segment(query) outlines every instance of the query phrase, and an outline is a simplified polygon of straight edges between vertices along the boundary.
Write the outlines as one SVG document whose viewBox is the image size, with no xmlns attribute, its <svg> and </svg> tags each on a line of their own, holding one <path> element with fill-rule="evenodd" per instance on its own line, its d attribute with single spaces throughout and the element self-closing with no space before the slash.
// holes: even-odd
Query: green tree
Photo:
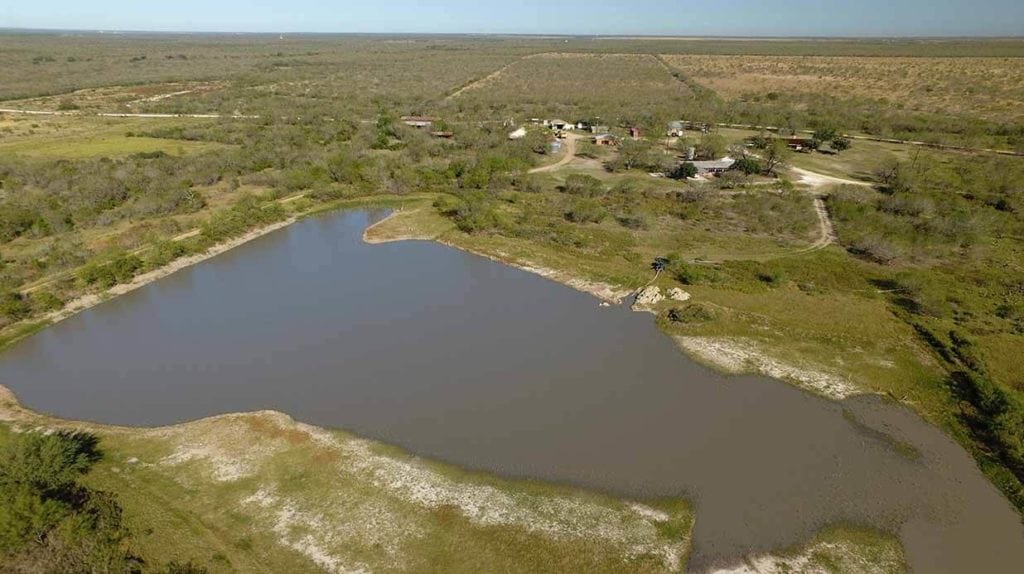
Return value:
<svg viewBox="0 0 1024 574">
<path fill-rule="evenodd" d="M 831 144 L 832 149 L 838 152 L 846 151 L 852 147 L 852 142 L 850 138 L 839 136 L 832 139 Z"/>
<path fill-rule="evenodd" d="M 764 150 L 764 173 L 767 175 L 772 175 L 776 172 L 777 168 L 785 164 L 793 154 L 785 141 L 778 139 L 773 139 Z"/>
<path fill-rule="evenodd" d="M 834 141 L 838 136 L 838 132 L 836 128 L 829 126 L 819 128 L 812 133 L 812 144 L 815 149 L 819 148 L 821 145 Z"/>
<path fill-rule="evenodd" d="M 669 176 L 670 178 L 680 180 L 691 178 L 696 176 L 699 170 L 693 162 L 682 162 L 670 171 Z"/>
<path fill-rule="evenodd" d="M 762 163 L 755 158 L 749 157 L 743 157 L 736 161 L 732 168 L 747 175 L 751 175 L 761 173 L 763 169 Z"/>
</svg>

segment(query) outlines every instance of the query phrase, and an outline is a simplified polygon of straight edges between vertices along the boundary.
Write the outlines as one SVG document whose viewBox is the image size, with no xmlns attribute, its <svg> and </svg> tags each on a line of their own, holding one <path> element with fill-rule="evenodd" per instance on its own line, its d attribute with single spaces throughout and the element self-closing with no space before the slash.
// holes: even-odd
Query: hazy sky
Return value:
<svg viewBox="0 0 1024 574">
<path fill-rule="evenodd" d="M 387 32 L 468 33 L 702 35 L 837 36 L 978 35 L 1024 36 L 1024 0 L 527 0 L 497 2 L 482 0 L 337 0 L 0 0 L 0 28 L 39 28 L 176 31 L 289 32 Z"/>
</svg>

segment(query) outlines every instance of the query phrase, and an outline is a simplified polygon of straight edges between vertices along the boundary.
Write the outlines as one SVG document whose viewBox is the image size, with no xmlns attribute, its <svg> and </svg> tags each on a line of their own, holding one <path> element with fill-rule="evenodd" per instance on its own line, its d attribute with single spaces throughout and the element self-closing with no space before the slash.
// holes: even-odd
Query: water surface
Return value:
<svg viewBox="0 0 1024 574">
<path fill-rule="evenodd" d="M 374 246 L 361 243 L 362 229 L 380 213 L 348 212 L 306 220 L 75 316 L 20 343 L 0 358 L 0 383 L 14 391 L 26 406 L 63 417 L 129 425 L 164 425 L 221 413 L 266 409 L 281 410 L 305 422 L 347 430 L 404 447 L 417 454 L 509 477 L 527 477 L 580 485 L 630 497 L 687 496 L 698 511 L 691 568 L 699 570 L 809 540 L 821 528 L 840 523 L 879 527 L 900 535 L 915 572 L 1012 572 L 1024 564 L 1024 531 L 1019 518 L 961 448 L 907 410 L 867 396 L 835 404 L 765 377 L 724 377 L 689 360 L 655 329 L 651 316 L 617 308 L 601 309 L 594 298 L 518 270 L 432 243 L 411 242 Z M 912 444 L 922 456 L 908 459 L 888 436 Z"/>
</svg>

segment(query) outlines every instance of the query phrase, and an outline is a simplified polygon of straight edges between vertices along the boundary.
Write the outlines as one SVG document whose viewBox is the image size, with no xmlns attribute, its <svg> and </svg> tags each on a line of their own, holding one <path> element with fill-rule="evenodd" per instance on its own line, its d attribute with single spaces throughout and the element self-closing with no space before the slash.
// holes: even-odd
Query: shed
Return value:
<svg viewBox="0 0 1024 574">
<path fill-rule="evenodd" d="M 593 141 L 596 145 L 603 146 L 613 146 L 617 144 L 617 139 L 614 135 L 607 133 L 602 133 L 594 136 Z"/>
<path fill-rule="evenodd" d="M 798 151 L 809 150 L 814 148 L 815 142 L 813 138 L 809 138 L 791 137 L 786 140 L 787 146 L 791 149 Z"/>
<path fill-rule="evenodd" d="M 417 128 L 430 128 L 437 119 L 438 118 L 423 116 L 402 116 L 401 121 L 406 125 Z"/>
</svg>

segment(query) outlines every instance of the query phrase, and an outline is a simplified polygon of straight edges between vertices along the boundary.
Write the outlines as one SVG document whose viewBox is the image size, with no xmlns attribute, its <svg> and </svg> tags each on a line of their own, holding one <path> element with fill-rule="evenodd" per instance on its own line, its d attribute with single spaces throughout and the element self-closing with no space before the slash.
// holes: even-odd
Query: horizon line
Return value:
<svg viewBox="0 0 1024 574">
<path fill-rule="evenodd" d="M 376 32 L 310 31 L 236 31 L 214 30 L 159 30 L 103 28 L 33 28 L 0 26 L 0 33 L 72 33 L 102 35 L 114 35 L 125 34 L 183 35 L 264 36 L 268 35 L 317 36 L 409 36 L 432 37 L 496 37 L 592 39 L 683 40 L 966 40 L 999 40 L 1024 41 L 1024 35 L 865 35 L 839 35 L 823 36 L 801 35 L 762 35 L 668 34 L 592 33 L 564 34 L 520 32 L 425 32 L 403 31 Z"/>
</svg>

